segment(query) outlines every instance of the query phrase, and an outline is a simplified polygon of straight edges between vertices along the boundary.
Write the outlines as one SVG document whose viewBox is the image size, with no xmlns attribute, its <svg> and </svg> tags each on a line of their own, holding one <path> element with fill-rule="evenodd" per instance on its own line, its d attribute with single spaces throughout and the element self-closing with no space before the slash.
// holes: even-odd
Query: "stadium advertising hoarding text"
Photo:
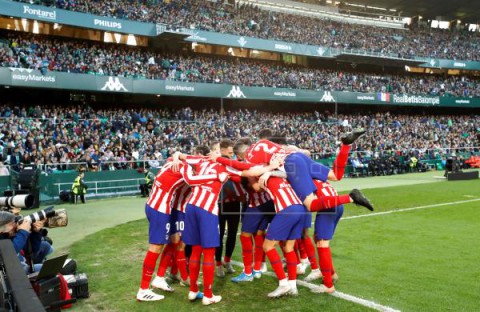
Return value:
<svg viewBox="0 0 480 312">
<path fill-rule="evenodd" d="M 10 1 L 0 0 L 1 15 L 23 18 L 68 25 L 76 26 L 89 29 L 97 29 L 106 31 L 119 32 L 148 36 L 156 36 L 156 29 L 155 24 L 131 21 L 103 16 L 98 16 L 90 14 L 76 12 L 60 9 L 26 3 L 21 3 Z"/>
<path fill-rule="evenodd" d="M 257 87 L 238 86 L 225 84 L 195 83 L 167 80 L 157 80 L 137 79 L 121 77 L 88 75 L 89 74 L 76 74 L 61 72 L 51 72 L 43 73 L 37 70 L 14 68 L 0 68 L 0 85 L 71 90 L 78 90 L 102 92 L 186 96 L 235 99 L 244 99 L 282 101 L 319 103 L 335 103 L 387 105 L 434 106 L 473 107 L 480 107 L 480 98 L 468 98 L 410 95 L 400 95 L 388 93 L 366 93 L 331 91 Z"/>
<path fill-rule="evenodd" d="M 453 60 L 439 59 L 427 59 L 418 57 L 415 59 L 420 60 L 425 60 L 427 61 L 423 64 L 419 65 L 420 67 L 433 68 L 441 68 L 467 70 L 480 70 L 480 62 L 474 61 Z"/>
</svg>

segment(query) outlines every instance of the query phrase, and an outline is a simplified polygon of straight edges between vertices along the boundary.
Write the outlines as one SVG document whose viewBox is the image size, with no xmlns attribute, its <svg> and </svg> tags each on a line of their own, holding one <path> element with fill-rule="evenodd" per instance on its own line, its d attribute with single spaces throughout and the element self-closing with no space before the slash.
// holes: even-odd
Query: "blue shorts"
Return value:
<svg viewBox="0 0 480 312">
<path fill-rule="evenodd" d="M 152 244 L 163 245 L 169 243 L 170 229 L 170 215 L 160 212 L 152 208 L 147 204 L 145 208 L 145 213 L 149 222 L 149 243 Z"/>
<path fill-rule="evenodd" d="M 296 152 L 286 157 L 284 166 L 287 174 L 287 178 L 295 192 L 302 202 L 304 202 L 305 198 L 312 193 L 316 193 L 317 188 L 311 179 L 315 179 L 323 181 L 327 181 L 330 168 L 314 161 L 304 154 L 299 152 Z"/>
<path fill-rule="evenodd" d="M 172 208 L 170 218 L 170 235 L 175 235 L 173 234 L 179 233 L 181 234 L 184 230 L 185 213 Z"/>
<path fill-rule="evenodd" d="M 204 248 L 209 248 L 218 247 L 220 242 L 219 227 L 219 221 L 218 216 L 214 215 L 203 209 L 193 205 L 187 204 L 185 215 L 185 228 L 182 234 L 182 239 L 185 244 L 190 245 L 200 245 Z"/>
<path fill-rule="evenodd" d="M 311 227 L 312 223 L 312 213 L 307 210 L 307 212 L 304 216 L 304 229 L 307 229 Z"/>
<path fill-rule="evenodd" d="M 275 206 L 273 200 L 270 200 L 265 203 L 257 207 L 267 216 L 270 217 L 270 222 L 276 214 Z"/>
<path fill-rule="evenodd" d="M 254 208 L 248 207 L 243 215 L 241 231 L 247 233 L 256 234 L 258 230 L 264 231 L 266 230 L 271 219 L 272 218 L 266 217 L 259 207 L 252 207 Z"/>
<path fill-rule="evenodd" d="M 331 240 L 335 232 L 336 227 L 339 221 L 343 214 L 344 210 L 343 205 L 340 205 L 335 208 L 330 209 L 321 211 L 317 213 L 315 221 L 315 240 Z"/>
<path fill-rule="evenodd" d="M 304 227 L 304 214 L 308 212 L 305 207 L 299 204 L 290 206 L 275 215 L 268 229 L 267 233 L 266 238 L 270 240 L 279 241 L 292 240 L 301 238 Z"/>
</svg>

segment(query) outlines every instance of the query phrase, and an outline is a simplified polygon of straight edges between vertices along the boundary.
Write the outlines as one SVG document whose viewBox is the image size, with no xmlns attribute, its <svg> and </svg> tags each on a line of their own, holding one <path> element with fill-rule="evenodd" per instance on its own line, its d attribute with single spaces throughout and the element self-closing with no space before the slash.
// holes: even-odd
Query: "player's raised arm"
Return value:
<svg viewBox="0 0 480 312">
<path fill-rule="evenodd" d="M 211 161 L 219 163 L 225 166 L 226 166 L 239 170 L 247 170 L 256 165 L 243 162 L 238 161 L 236 160 L 223 157 L 222 156 L 221 158 L 219 153 L 210 153 L 209 158 Z"/>
<path fill-rule="evenodd" d="M 192 185 L 190 186 L 204 184 L 213 181 L 218 181 L 223 182 L 228 179 L 228 174 L 224 172 L 217 174 L 194 175 L 192 168 L 188 165 L 187 164 L 182 167 L 182 168 L 181 172 L 182 176 L 187 184 Z"/>
<path fill-rule="evenodd" d="M 272 170 L 274 171 L 267 172 L 261 175 L 259 179 L 258 178 L 258 183 L 261 188 L 265 189 L 269 178 L 272 177 L 277 177 L 286 179 L 287 178 L 287 174 L 283 171 L 279 170 Z"/>
</svg>

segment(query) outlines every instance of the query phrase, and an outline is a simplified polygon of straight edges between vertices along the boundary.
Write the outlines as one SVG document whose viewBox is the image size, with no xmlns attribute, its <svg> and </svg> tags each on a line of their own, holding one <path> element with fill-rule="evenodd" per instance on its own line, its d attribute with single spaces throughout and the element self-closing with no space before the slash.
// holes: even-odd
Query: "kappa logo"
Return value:
<svg viewBox="0 0 480 312">
<path fill-rule="evenodd" d="M 240 47 L 244 47 L 247 43 L 247 41 L 244 37 L 240 37 L 240 39 L 236 41 L 242 46 Z"/>
<path fill-rule="evenodd" d="M 335 99 L 332 95 L 330 91 L 325 91 L 323 95 L 320 100 L 320 102 L 335 102 Z"/>
<path fill-rule="evenodd" d="M 431 59 L 429 63 L 430 63 L 431 66 L 435 66 L 436 62 L 434 59 Z"/>
<path fill-rule="evenodd" d="M 14 68 L 10 67 L 9 69 L 13 72 L 17 71 L 19 72 L 23 72 L 21 73 L 25 72 L 30 73 L 34 70 L 32 69 L 18 68 Z"/>
<path fill-rule="evenodd" d="M 115 92 L 122 91 L 128 91 L 125 87 L 121 82 L 118 77 L 109 77 L 108 81 L 105 84 L 101 89 L 102 90 L 107 91 L 105 90 L 112 91 L 117 91 Z"/>
<path fill-rule="evenodd" d="M 239 86 L 232 86 L 232 88 L 227 96 L 227 98 L 246 98 L 246 97 L 242 91 Z"/>
<path fill-rule="evenodd" d="M 326 49 L 322 47 L 319 47 L 317 50 L 318 55 L 322 56 L 326 51 Z"/>
</svg>

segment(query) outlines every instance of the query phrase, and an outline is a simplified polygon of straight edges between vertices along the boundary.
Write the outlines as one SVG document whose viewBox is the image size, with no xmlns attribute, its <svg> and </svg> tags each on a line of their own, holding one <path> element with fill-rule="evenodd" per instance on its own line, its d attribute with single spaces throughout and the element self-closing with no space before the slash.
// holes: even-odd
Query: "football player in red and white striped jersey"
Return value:
<svg viewBox="0 0 480 312">
<path fill-rule="evenodd" d="M 186 265 L 185 246 L 182 240 L 181 235 L 184 229 L 185 209 L 191 190 L 190 186 L 183 182 L 175 191 L 172 199 L 170 219 L 170 241 L 167 246 L 163 250 L 157 276 L 164 277 L 165 273 L 169 266 L 172 266 L 171 272 L 172 278 L 176 278 L 180 281 L 180 285 L 185 286 L 189 285 L 189 279 Z M 173 272 L 174 266 L 180 273 L 180 279 L 177 278 L 176 273 Z"/>
<path fill-rule="evenodd" d="M 331 252 L 329 244 L 330 241 L 333 237 L 337 225 L 343 214 L 344 209 L 343 204 L 330 204 L 336 206 L 327 210 L 319 211 L 316 216 L 315 223 L 315 237 L 318 253 L 321 272 L 323 276 L 323 284 L 311 291 L 318 293 L 331 293 L 335 291 L 335 288 L 333 282 L 338 279 L 338 277 L 334 270 Z M 319 198 L 323 197 L 330 198 L 338 196 L 336 190 L 327 182 L 323 182 L 315 179 L 314 182 L 317 186 L 317 195 Z"/>
<path fill-rule="evenodd" d="M 204 295 L 202 301 L 204 305 L 216 303 L 222 299 L 221 296 L 213 296 L 212 287 L 214 276 L 214 257 L 215 249 L 219 244 L 220 241 L 218 229 L 218 199 L 223 183 L 228 179 L 229 175 L 239 176 L 250 175 L 260 175 L 279 166 L 278 162 L 271 165 L 260 168 L 253 168 L 247 171 L 241 171 L 206 160 L 200 160 L 197 158 L 191 162 L 195 163 L 195 170 L 198 175 L 207 176 L 211 177 L 210 181 L 196 182 L 192 167 L 188 166 L 182 167 L 182 175 L 186 183 L 192 186 L 192 192 L 186 208 L 185 229 L 183 236 L 184 242 L 192 246 L 192 254 L 189 261 L 190 271 L 190 288 L 189 299 L 196 299 L 199 293 L 197 282 L 200 266 L 200 257 L 203 252 Z M 191 157 L 181 154 L 176 154 L 173 156 L 186 161 L 191 161 Z"/>
<path fill-rule="evenodd" d="M 329 180 L 334 181 L 340 180 L 343 176 L 344 170 L 346 165 L 351 144 L 362 135 L 366 132 L 362 129 L 357 129 L 352 132 L 347 134 L 341 138 L 342 144 L 340 151 L 335 161 L 333 170 L 321 164 L 314 161 L 307 156 L 304 151 L 293 146 L 289 146 L 275 143 L 270 140 L 262 139 L 252 145 L 247 152 L 246 157 L 247 162 L 258 164 L 267 164 L 276 159 L 279 159 L 285 163 L 284 168 L 289 180 L 295 192 L 310 211 L 317 210 L 321 204 L 316 196 L 316 188 L 314 184 L 311 180 L 314 179 L 325 181 Z"/>
<path fill-rule="evenodd" d="M 240 236 L 240 240 L 242 247 L 242 257 L 244 265 L 244 270 L 240 275 L 231 279 L 234 282 L 246 282 L 253 281 L 254 277 L 261 278 L 261 267 L 264 260 L 263 243 L 266 229 L 272 218 L 274 213 L 274 209 L 273 202 L 265 191 L 257 191 L 252 188 L 248 180 L 244 182 L 245 188 L 248 193 L 248 199 L 247 208 L 244 210 L 242 220 L 242 228 Z M 252 144 L 248 138 L 242 138 L 234 145 L 234 150 L 238 160 L 244 160 L 246 149 Z M 253 255 L 253 235 L 255 235 L 255 252 Z M 254 184 L 258 178 L 249 178 Z M 254 259 L 254 265 L 252 268 L 252 260 Z"/>
<path fill-rule="evenodd" d="M 304 215 L 307 211 L 287 180 L 282 178 L 272 177 L 266 183 L 266 191 L 273 200 L 275 207 L 276 213 L 269 227 L 264 244 L 264 250 L 279 281 L 279 285 L 277 289 L 267 295 L 270 297 L 278 297 L 288 294 L 297 295 L 298 291 L 296 285 L 296 271 L 297 265 L 296 256 L 293 249 L 296 239 L 300 238 L 302 233 L 304 221 Z M 284 249 L 287 264 L 288 280 L 283 269 L 281 260 L 275 246 L 279 241 L 286 241 Z M 258 182 L 254 185 L 254 189 L 259 189 L 260 185 Z"/>
<path fill-rule="evenodd" d="M 137 294 L 137 300 L 142 301 L 154 301 L 163 299 L 164 297 L 153 292 L 149 288 L 151 280 L 159 255 L 162 250 L 164 245 L 167 244 L 170 234 L 170 217 L 171 207 L 170 203 L 173 195 L 177 187 L 183 183 L 182 175 L 171 170 L 175 163 L 170 158 L 165 165 L 160 170 L 156 176 L 153 185 L 152 190 L 145 206 L 145 212 L 149 222 L 149 248 L 145 257 L 143 264 L 142 276 L 140 288 Z M 153 287 L 171 291 L 170 287 L 161 276 L 157 276 L 152 283 Z"/>
</svg>

